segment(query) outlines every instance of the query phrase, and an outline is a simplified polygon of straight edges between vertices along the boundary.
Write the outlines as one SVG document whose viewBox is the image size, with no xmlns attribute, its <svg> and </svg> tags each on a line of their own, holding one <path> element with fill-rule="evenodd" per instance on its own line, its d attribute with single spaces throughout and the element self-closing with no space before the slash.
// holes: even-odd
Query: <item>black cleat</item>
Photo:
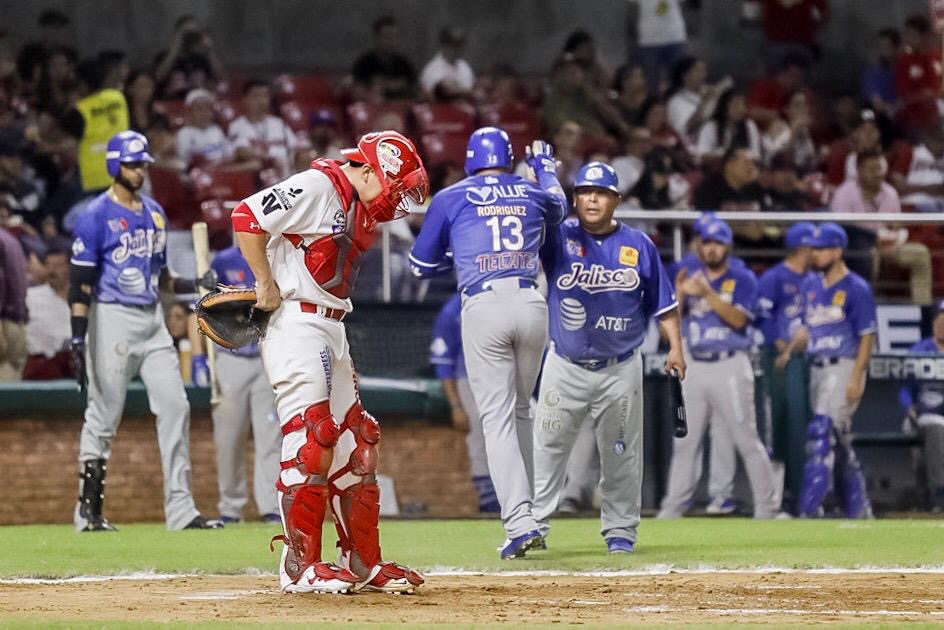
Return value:
<svg viewBox="0 0 944 630">
<path fill-rule="evenodd" d="M 108 520 L 103 517 L 97 517 L 89 520 L 84 528 L 78 531 L 83 532 L 116 532 L 117 528 L 111 524 Z"/>
<path fill-rule="evenodd" d="M 223 523 L 217 520 L 208 520 L 199 514 L 190 523 L 184 527 L 185 530 L 190 529 L 223 529 L 224 527 Z"/>
</svg>

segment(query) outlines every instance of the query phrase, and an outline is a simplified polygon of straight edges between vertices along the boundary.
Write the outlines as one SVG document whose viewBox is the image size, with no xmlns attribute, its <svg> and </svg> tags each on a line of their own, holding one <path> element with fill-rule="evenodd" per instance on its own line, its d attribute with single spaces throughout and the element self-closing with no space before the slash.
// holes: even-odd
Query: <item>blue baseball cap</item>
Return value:
<svg viewBox="0 0 944 630">
<path fill-rule="evenodd" d="M 702 228 L 700 234 L 702 241 L 712 241 L 721 243 L 725 245 L 730 245 L 733 240 L 733 234 L 731 228 L 722 220 L 718 219 L 714 219 Z"/>
<path fill-rule="evenodd" d="M 621 194 L 618 185 L 618 176 L 614 169 L 609 165 L 603 162 L 595 161 L 587 164 L 580 168 L 575 178 L 574 188 L 589 187 L 603 188 L 617 194 Z"/>
<path fill-rule="evenodd" d="M 713 221 L 717 220 L 715 214 L 712 212 L 703 212 L 699 218 L 695 220 L 692 227 L 694 235 L 698 236 L 702 236 L 702 231 Z"/>
<path fill-rule="evenodd" d="M 831 222 L 827 222 L 819 225 L 814 234 L 812 242 L 812 247 L 817 249 L 838 248 L 845 249 L 848 245 L 848 238 L 844 229 L 838 224 Z"/>
<path fill-rule="evenodd" d="M 812 247 L 816 230 L 816 226 L 809 222 L 798 222 L 790 227 L 786 232 L 785 237 L 785 246 L 789 249 L 794 249 L 800 247 Z"/>
</svg>

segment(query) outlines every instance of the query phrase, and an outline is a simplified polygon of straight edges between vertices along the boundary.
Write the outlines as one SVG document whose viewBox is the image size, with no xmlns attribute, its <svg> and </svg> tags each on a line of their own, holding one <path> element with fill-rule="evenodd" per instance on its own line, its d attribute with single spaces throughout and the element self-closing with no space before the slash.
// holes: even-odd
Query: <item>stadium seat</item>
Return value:
<svg viewBox="0 0 944 630">
<path fill-rule="evenodd" d="M 468 140 L 466 135 L 442 134 L 423 134 L 420 138 L 422 155 L 425 165 L 429 168 L 443 164 L 450 164 L 462 167 L 464 163 L 466 146 Z"/>
<path fill-rule="evenodd" d="M 197 204 L 191 188 L 189 187 L 185 176 L 176 169 L 162 167 L 154 165 L 149 168 L 149 175 L 154 199 L 165 209 L 170 227 L 183 229 L 188 228 L 197 217 Z"/>
<path fill-rule="evenodd" d="M 218 169 L 194 169 L 191 174 L 195 187 L 196 199 L 200 202 L 213 199 L 227 201 L 237 201 L 249 196 L 255 192 L 257 187 L 255 172 L 248 170 Z"/>
<path fill-rule="evenodd" d="M 462 103 L 446 103 L 442 104 L 420 103 L 412 106 L 412 111 L 416 125 L 416 131 L 418 135 L 432 134 L 461 136 L 466 141 L 470 134 L 474 131 L 476 118 L 474 109 L 469 105 Z"/>
<path fill-rule="evenodd" d="M 524 103 L 514 103 L 501 106 L 491 105 L 485 105 L 479 111 L 481 122 L 486 125 L 500 127 L 508 133 L 512 143 L 515 156 L 521 158 L 524 154 L 524 149 L 532 140 L 539 138 L 542 130 L 540 109 L 528 105 Z"/>
<path fill-rule="evenodd" d="M 391 102 L 379 104 L 357 102 L 349 105 L 347 111 L 350 122 L 352 135 L 357 137 L 370 131 L 385 129 L 392 129 L 410 135 L 407 125 L 407 114 L 410 104 L 401 102 Z"/>
<path fill-rule="evenodd" d="M 304 104 L 308 109 L 322 105 L 332 105 L 336 103 L 335 88 L 325 75 L 313 73 L 311 74 L 282 74 L 275 78 L 274 85 L 276 98 L 279 103 L 293 101 Z"/>
</svg>

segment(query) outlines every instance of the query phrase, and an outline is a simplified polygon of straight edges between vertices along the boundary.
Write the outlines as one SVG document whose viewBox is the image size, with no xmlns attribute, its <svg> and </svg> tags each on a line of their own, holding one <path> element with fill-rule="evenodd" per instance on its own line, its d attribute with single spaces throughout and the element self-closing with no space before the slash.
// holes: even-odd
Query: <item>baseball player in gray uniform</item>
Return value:
<svg viewBox="0 0 944 630">
<path fill-rule="evenodd" d="M 716 219 L 703 229 L 699 246 L 704 268 L 689 276 L 686 270 L 681 270 L 676 279 L 676 290 L 683 312 L 682 328 L 688 355 L 689 373 L 683 385 L 690 434 L 684 439 L 674 439 L 668 489 L 659 514 L 659 518 L 677 518 L 684 514 L 695 491 L 702 467 L 703 441 L 710 422 L 726 423 L 737 451 L 744 463 L 752 487 L 755 518 L 771 518 L 778 515 L 779 509 L 770 458 L 757 432 L 754 402 L 754 375 L 748 352 L 752 344 L 751 323 L 757 297 L 757 280 L 749 269 L 728 265 L 728 254 L 732 239 L 731 227 Z"/>
<path fill-rule="evenodd" d="M 254 445 L 253 494 L 258 511 L 264 522 L 280 523 L 275 483 L 280 471 L 280 456 L 282 436 L 275 406 L 274 394 L 265 373 L 257 344 L 252 344 L 235 351 L 218 350 L 216 357 L 216 376 L 220 389 L 221 400 L 212 410 L 219 490 L 219 522 L 236 524 L 242 520 L 242 511 L 248 500 L 245 448 L 247 435 L 251 425 Z M 233 246 L 219 252 L 213 259 L 212 268 L 222 283 L 232 286 L 255 286 L 255 277 L 237 246 Z"/>
<path fill-rule="evenodd" d="M 106 465 L 123 410 L 128 383 L 138 374 L 146 386 L 151 410 L 155 415 L 164 481 L 164 511 L 168 530 L 220 528 L 222 524 L 204 519 L 198 512 L 190 489 L 191 467 L 189 449 L 189 405 L 182 381 L 178 357 L 165 323 L 158 297 L 159 288 L 172 288 L 173 282 L 166 270 L 166 219 L 163 209 L 151 198 L 139 194 L 148 162 L 152 162 L 145 136 L 127 130 L 114 136 L 106 146 L 106 166 L 115 183 L 109 189 L 91 201 L 76 225 L 71 264 L 70 302 L 72 331 L 72 352 L 80 387 L 88 386 L 88 401 L 79 445 L 80 495 L 73 515 L 76 531 L 114 531 L 102 512 Z M 200 284 L 216 286 L 211 273 Z"/>
<path fill-rule="evenodd" d="M 554 226 L 565 217 L 567 205 L 556 172 L 552 146 L 534 140 L 525 159 L 540 185 L 511 174 L 513 159 L 510 141 L 505 131 L 488 126 L 473 133 L 468 144 L 465 169 L 469 177 L 439 192 L 433 199 L 409 259 L 416 275 L 429 275 L 441 268 L 450 246 L 463 300 L 461 326 L 466 366 L 475 401 L 481 415 L 489 467 L 501 507 L 501 516 L 507 539 L 500 548 L 501 559 L 519 558 L 542 541 L 532 510 L 532 428 L 530 402 L 547 336 L 547 303 L 535 287 L 539 266 L 538 252 L 547 225 Z"/>
<path fill-rule="evenodd" d="M 671 345 L 665 368 L 685 376 L 677 303 L 672 286 L 651 240 L 644 233 L 612 220 L 620 198 L 617 175 L 610 165 L 592 161 L 577 172 L 574 197 L 578 218 L 565 220 L 558 229 L 550 229 L 540 255 L 547 275 L 551 344 L 543 369 L 534 428 L 534 458 L 535 480 L 534 515 L 545 538 L 550 530 L 549 517 L 556 508 L 563 485 L 567 461 L 582 425 L 591 423 L 601 463 L 601 533 L 611 554 L 633 552 L 640 520 L 643 461 L 643 398 L 642 359 L 637 349 L 644 341 L 650 317 L 657 317 Z"/>
</svg>

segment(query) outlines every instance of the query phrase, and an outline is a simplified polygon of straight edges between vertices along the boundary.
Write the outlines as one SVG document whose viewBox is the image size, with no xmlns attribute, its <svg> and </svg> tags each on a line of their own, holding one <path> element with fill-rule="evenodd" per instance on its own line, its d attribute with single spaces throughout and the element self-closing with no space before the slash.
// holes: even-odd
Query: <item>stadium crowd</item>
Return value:
<svg viewBox="0 0 944 630">
<path fill-rule="evenodd" d="M 828 16 L 828 0 L 747 1 L 759 14 L 766 38 L 767 74 L 738 82 L 691 53 L 679 0 L 667 0 L 658 12 L 652 3 L 639 3 L 634 47 L 625 65 L 613 71 L 602 64 L 591 32 L 570 32 L 546 76 L 521 76 L 513 67 L 473 68 L 463 55 L 467 35 L 461 26 L 445 26 L 438 35 L 438 51 L 422 65 L 400 52 L 397 20 L 386 16 L 372 23 L 373 41 L 344 76 L 317 72 L 256 78 L 228 66 L 209 29 L 190 14 L 176 20 L 171 41 L 151 59 L 130 59 L 122 50 L 105 50 L 90 58 L 77 48 L 70 17 L 51 9 L 39 17 L 40 38 L 15 50 L 0 40 L 0 337 L 0 379 L 43 378 L 69 368 L 61 351 L 69 339 L 66 318 L 62 269 L 72 227 L 85 202 L 110 184 L 104 168 L 104 144 L 114 133 L 129 128 L 146 134 L 156 161 L 150 170 L 149 192 L 163 205 L 173 228 L 186 229 L 196 220 L 208 221 L 216 249 L 230 244 L 228 205 L 320 157 L 339 157 L 339 149 L 367 130 L 379 128 L 402 130 L 418 140 L 436 191 L 460 178 L 468 133 L 483 123 L 507 129 L 518 154 L 531 138 L 546 137 L 555 145 L 565 188 L 581 165 L 594 158 L 610 162 L 617 170 L 626 208 L 736 211 L 825 210 L 852 212 L 940 211 L 944 206 L 944 135 L 941 128 L 941 46 L 926 16 L 913 15 L 899 28 L 885 28 L 875 34 L 875 59 L 861 70 L 861 91 L 841 95 L 810 83 L 810 68 L 819 62 L 815 32 Z M 850 266 L 875 284 L 878 295 L 931 304 L 937 261 L 930 255 L 944 240 L 938 226 L 905 229 L 862 222 L 850 228 Z M 768 224 L 740 224 L 734 245 L 758 271 L 774 260 L 769 251 L 782 245 L 782 228 Z M 423 216 L 394 224 L 394 250 L 407 252 Z M 415 299 L 415 292 L 405 291 L 400 299 Z"/>
</svg>

